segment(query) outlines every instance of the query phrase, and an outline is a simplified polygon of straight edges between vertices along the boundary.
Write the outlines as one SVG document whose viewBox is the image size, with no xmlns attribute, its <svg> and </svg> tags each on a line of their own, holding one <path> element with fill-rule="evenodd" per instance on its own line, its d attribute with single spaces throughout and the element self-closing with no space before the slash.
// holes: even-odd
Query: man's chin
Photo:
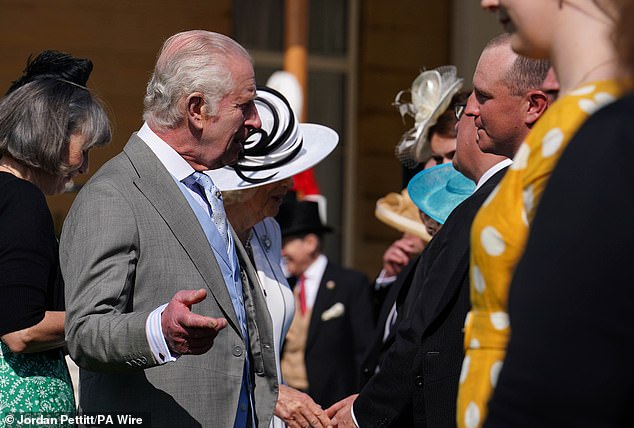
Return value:
<svg viewBox="0 0 634 428">
<path fill-rule="evenodd" d="M 237 164 L 239 159 L 239 155 L 236 155 L 236 156 L 226 164 L 229 166 L 233 166 Z"/>
<path fill-rule="evenodd" d="M 222 158 L 222 166 L 232 166 L 237 164 L 240 157 L 241 149 L 240 147 L 240 150 L 236 151 L 229 151 L 225 152 L 225 154 Z"/>
<path fill-rule="evenodd" d="M 223 162 L 223 166 L 234 166 L 238 163 L 239 157 L 240 156 L 234 156 L 236 157 L 228 158 Z"/>
<path fill-rule="evenodd" d="M 224 160 L 225 160 L 224 164 L 229 166 L 237 164 L 238 161 L 243 150 L 243 144 L 239 142 L 234 140 L 231 145 L 225 153 Z"/>
</svg>

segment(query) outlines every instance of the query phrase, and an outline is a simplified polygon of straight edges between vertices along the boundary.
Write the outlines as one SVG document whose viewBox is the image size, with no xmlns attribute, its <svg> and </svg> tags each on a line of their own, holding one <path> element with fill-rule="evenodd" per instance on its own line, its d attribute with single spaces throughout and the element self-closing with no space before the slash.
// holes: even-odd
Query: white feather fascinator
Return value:
<svg viewBox="0 0 634 428">
<path fill-rule="evenodd" d="M 413 128 L 403 134 L 395 149 L 395 156 L 407 167 L 413 167 L 422 162 L 426 161 L 432 155 L 428 136 L 429 128 L 436 124 L 437 120 L 446 110 L 450 105 L 451 99 L 462 87 L 463 79 L 458 77 L 456 67 L 452 65 L 445 65 L 434 69 L 421 72 L 412 84 L 411 89 L 401 91 L 396 95 L 394 103 L 403 118 L 407 115 L 414 118 L 415 123 Z M 410 93 L 410 102 L 402 101 L 403 95 Z"/>
</svg>

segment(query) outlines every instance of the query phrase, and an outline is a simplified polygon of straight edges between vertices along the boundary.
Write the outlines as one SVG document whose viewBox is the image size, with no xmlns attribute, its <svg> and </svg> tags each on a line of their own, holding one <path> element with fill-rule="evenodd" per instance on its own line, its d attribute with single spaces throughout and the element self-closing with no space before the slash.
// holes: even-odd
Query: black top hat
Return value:
<svg viewBox="0 0 634 428">
<path fill-rule="evenodd" d="M 286 199 L 281 206 L 278 215 L 275 217 L 280 226 L 283 238 L 290 236 L 302 236 L 311 233 L 321 236 L 325 233 L 332 231 L 331 227 L 322 224 L 319 214 L 317 203 L 312 201 L 300 201 Z"/>
</svg>

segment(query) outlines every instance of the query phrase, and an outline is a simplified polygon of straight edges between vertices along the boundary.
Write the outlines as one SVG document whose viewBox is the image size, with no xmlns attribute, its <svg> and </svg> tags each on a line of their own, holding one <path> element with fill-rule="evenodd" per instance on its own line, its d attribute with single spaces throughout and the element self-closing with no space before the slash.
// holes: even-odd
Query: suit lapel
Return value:
<svg viewBox="0 0 634 428">
<path fill-rule="evenodd" d="M 392 343 L 397 329 L 397 325 L 391 326 L 388 337 L 383 340 L 383 336 L 387 319 L 394 304 L 398 307 L 406 301 L 410 292 L 415 272 L 420 260 L 420 255 L 414 260 L 404 267 L 402 272 L 399 275 L 395 283 L 391 285 L 385 300 L 387 302 L 391 302 L 390 306 L 384 304 L 378 319 L 377 328 L 381 333 L 381 345 L 387 345 Z M 415 297 L 413 294 L 410 298 Z"/>
<path fill-rule="evenodd" d="M 134 134 L 124 149 L 139 176 L 133 181 L 139 190 L 155 208 L 186 252 L 201 275 L 212 295 L 224 312 L 228 320 L 237 331 L 241 331 L 237 319 L 225 282 L 213 252 L 209 245 L 205 234 L 195 214 L 173 178 L 143 141 Z"/>
<path fill-rule="evenodd" d="M 247 318 L 250 346 L 254 370 L 257 374 L 265 373 L 265 361 L 264 357 L 263 344 L 273 343 L 272 337 L 268 337 L 273 331 L 273 327 L 271 318 L 267 309 L 266 301 L 259 285 L 259 280 L 257 272 L 253 266 L 242 244 L 231 226 L 229 226 L 235 243 L 236 251 L 240 265 L 241 274 L 245 307 Z"/>
</svg>

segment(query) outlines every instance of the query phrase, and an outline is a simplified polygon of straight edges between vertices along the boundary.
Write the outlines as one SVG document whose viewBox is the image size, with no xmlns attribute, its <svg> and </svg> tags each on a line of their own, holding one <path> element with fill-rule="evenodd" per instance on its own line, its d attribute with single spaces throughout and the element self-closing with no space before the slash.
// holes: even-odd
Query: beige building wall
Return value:
<svg viewBox="0 0 634 428">
<path fill-rule="evenodd" d="M 457 66 L 461 76 L 465 78 L 465 86 L 471 88 L 471 80 L 477 61 L 483 48 L 490 39 L 502 32 L 502 28 L 498 21 L 496 14 L 483 11 L 480 6 L 480 2 L 476 0 L 452 0 L 452 20 L 451 31 L 452 35 L 451 52 L 451 62 Z"/>
<path fill-rule="evenodd" d="M 354 161 L 343 163 L 352 167 L 343 172 L 348 178 L 341 186 L 348 201 L 344 203 L 343 224 L 349 231 L 344 234 L 344 264 L 363 270 L 371 278 L 380 269 L 382 253 L 399 234 L 373 217 L 376 199 L 389 192 L 399 190 L 401 183 L 400 167 L 393 154 L 394 146 L 412 123 L 404 124 L 392 104 L 395 94 L 408 87 L 421 70 L 455 62 L 468 83 L 481 48 L 491 35 L 497 33 L 499 27 L 494 17 L 480 10 L 477 0 L 438 1 L 434 0 L 357 0 L 352 18 L 358 31 L 353 35 L 356 75 L 350 82 L 354 87 L 356 108 L 346 126 L 352 128 L 357 142 L 345 155 Z M 151 72 L 157 52 L 164 39 L 176 32 L 197 27 L 232 35 L 232 0 L 191 0 L 187 2 L 135 0 L 0 0 L 0 91 L 19 75 L 29 54 L 36 54 L 44 49 L 56 49 L 92 59 L 95 65 L 89 84 L 106 102 L 114 127 L 114 141 L 109 147 L 96 149 L 91 152 L 91 171 L 95 171 L 108 159 L 120 151 L 131 133 L 141 126 L 143 90 Z M 71 193 L 48 198 L 58 231 L 75 195 Z M 77 181 L 83 183 L 88 177 L 80 177 Z"/>
<path fill-rule="evenodd" d="M 157 52 L 164 40 L 172 34 L 186 29 L 203 28 L 227 34 L 231 32 L 231 0 L 190 0 L 186 2 L 175 1 L 121 0 L 96 1 L 74 0 L 0 0 L 0 91 L 4 91 L 21 72 L 29 55 L 36 54 L 45 49 L 55 49 L 71 53 L 76 56 L 90 58 L 95 65 L 88 85 L 97 92 L 107 105 L 114 128 L 114 138 L 110 146 L 93 150 L 90 155 L 90 169 L 94 172 L 108 159 L 121 150 L 132 132 L 137 130 L 142 123 L 142 103 L 147 81 L 151 73 Z M 74 198 L 74 192 L 49 198 L 49 203 L 58 231 Z M 78 177 L 77 182 L 85 182 L 86 176 Z"/>
<path fill-rule="evenodd" d="M 355 225 L 357 232 L 354 240 L 355 248 L 352 265 L 363 270 L 370 278 L 377 274 L 381 266 L 381 258 L 384 251 L 394 239 L 400 236 L 398 232 L 377 220 L 374 214 L 376 200 L 390 192 L 399 191 L 401 184 L 401 168 L 394 155 L 394 149 L 402 134 L 414 124 L 410 121 L 404 123 L 392 103 L 397 92 L 410 87 L 413 80 L 423 70 L 449 63 L 450 58 L 451 38 L 451 3 L 444 1 L 389 1 L 375 0 L 361 2 L 359 45 L 357 160 L 356 181 L 358 190 L 351 196 L 356 202 Z"/>
</svg>

